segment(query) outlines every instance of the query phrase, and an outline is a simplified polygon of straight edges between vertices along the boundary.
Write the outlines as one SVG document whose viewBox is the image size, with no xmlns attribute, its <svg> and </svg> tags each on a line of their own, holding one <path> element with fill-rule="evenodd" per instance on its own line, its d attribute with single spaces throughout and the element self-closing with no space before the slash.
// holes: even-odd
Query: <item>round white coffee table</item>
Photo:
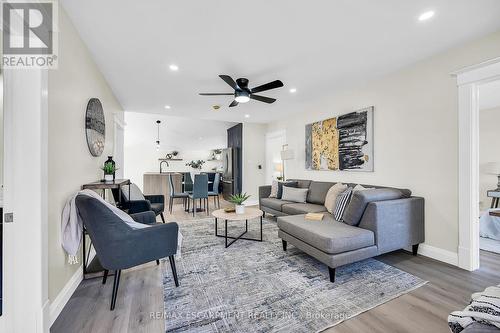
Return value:
<svg viewBox="0 0 500 333">
<path fill-rule="evenodd" d="M 262 219 L 263 213 L 260 209 L 254 208 L 245 207 L 245 214 L 237 214 L 234 212 L 229 213 L 224 211 L 224 209 L 221 209 L 211 212 L 215 219 L 215 236 L 225 238 L 225 246 L 226 248 L 233 244 L 236 240 L 241 239 L 253 241 L 257 241 L 262 242 Z M 258 217 L 260 220 L 260 239 L 249 238 L 243 237 L 248 231 L 248 220 L 257 219 Z M 228 228 L 227 230 L 228 221 L 245 221 L 245 231 L 236 237 L 228 236 Z M 225 227 L 225 231 L 224 235 L 219 235 L 217 231 L 218 227 L 218 219 L 224 220 Z M 228 243 L 228 239 L 232 239 L 232 241 Z"/>
</svg>

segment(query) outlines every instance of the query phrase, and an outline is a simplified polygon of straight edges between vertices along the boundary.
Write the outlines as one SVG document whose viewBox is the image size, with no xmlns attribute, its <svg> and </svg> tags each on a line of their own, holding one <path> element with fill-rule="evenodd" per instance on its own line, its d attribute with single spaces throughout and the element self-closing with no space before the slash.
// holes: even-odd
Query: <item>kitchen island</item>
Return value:
<svg viewBox="0 0 500 333">
<path fill-rule="evenodd" d="M 143 178 L 143 193 L 146 195 L 164 195 L 165 199 L 166 208 L 168 207 L 168 203 L 170 199 L 169 175 L 172 175 L 172 178 L 175 192 L 182 192 L 182 182 L 183 174 L 180 172 L 167 171 L 162 173 L 156 172 L 148 172 L 144 173 Z"/>
</svg>

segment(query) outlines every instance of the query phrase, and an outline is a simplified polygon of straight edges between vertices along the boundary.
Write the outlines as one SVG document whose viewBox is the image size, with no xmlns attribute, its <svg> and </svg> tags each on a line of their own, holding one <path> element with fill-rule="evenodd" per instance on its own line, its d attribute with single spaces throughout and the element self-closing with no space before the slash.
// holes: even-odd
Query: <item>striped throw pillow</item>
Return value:
<svg viewBox="0 0 500 333">
<path fill-rule="evenodd" d="M 333 214 L 336 221 L 342 221 L 342 217 L 351 197 L 353 189 L 349 186 L 347 189 L 340 194 L 338 196 L 336 200 L 336 205 Z"/>
</svg>

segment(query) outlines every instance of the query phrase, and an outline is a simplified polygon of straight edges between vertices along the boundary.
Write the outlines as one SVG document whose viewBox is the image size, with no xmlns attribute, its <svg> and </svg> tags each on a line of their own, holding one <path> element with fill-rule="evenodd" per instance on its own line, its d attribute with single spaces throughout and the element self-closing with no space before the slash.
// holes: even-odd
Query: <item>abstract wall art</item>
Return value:
<svg viewBox="0 0 500 333">
<path fill-rule="evenodd" d="M 374 107 L 372 106 L 367 108 L 321 121 L 306 125 L 305 132 L 305 166 L 307 170 L 335 170 L 358 171 L 373 171 L 373 117 Z"/>
</svg>

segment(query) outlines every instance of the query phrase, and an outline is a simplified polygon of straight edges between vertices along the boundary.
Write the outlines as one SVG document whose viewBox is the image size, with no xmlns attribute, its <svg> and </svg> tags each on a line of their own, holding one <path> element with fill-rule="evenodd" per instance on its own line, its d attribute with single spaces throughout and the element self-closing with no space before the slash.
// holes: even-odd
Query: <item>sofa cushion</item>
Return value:
<svg viewBox="0 0 500 333">
<path fill-rule="evenodd" d="M 312 180 L 295 179 L 288 179 L 288 181 L 298 182 L 298 188 L 309 188 L 311 181 Z"/>
<path fill-rule="evenodd" d="M 360 191 L 354 191 L 350 201 L 342 217 L 343 222 L 348 224 L 354 226 L 358 225 L 362 217 L 367 206 L 371 202 L 377 201 L 392 200 L 399 199 L 404 197 L 403 193 L 399 190 L 391 188 L 381 188 L 377 189 L 372 189 Z"/>
<path fill-rule="evenodd" d="M 351 226 L 334 220 L 332 214 L 326 213 L 322 221 L 315 221 L 305 220 L 305 215 L 299 215 L 279 217 L 277 221 L 279 229 L 326 253 L 331 254 L 341 253 L 375 245 L 373 232 L 369 230 Z"/>
<path fill-rule="evenodd" d="M 286 214 L 293 215 L 303 214 L 310 213 L 325 212 L 326 208 L 322 205 L 313 204 L 307 203 L 290 203 L 282 206 L 282 212 Z"/>
<path fill-rule="evenodd" d="M 282 205 L 292 203 L 292 202 L 279 199 L 275 198 L 261 198 L 260 200 L 262 205 L 281 212 L 282 210 Z"/>
<path fill-rule="evenodd" d="M 282 200 L 290 201 L 295 202 L 301 203 L 305 203 L 306 201 L 308 189 L 300 188 L 295 188 L 287 186 L 283 186 L 282 189 Z"/>
<path fill-rule="evenodd" d="M 326 195 L 328 191 L 335 183 L 329 182 L 323 182 L 311 181 L 311 183 L 309 187 L 308 197 L 307 198 L 307 202 L 315 204 L 319 204 L 324 205 Z"/>
<path fill-rule="evenodd" d="M 347 189 L 347 185 L 340 183 L 336 183 L 338 184 L 333 185 L 328 191 L 325 198 L 325 202 L 324 205 L 327 210 L 329 213 L 333 213 L 336 204 L 336 200 L 339 194 L 346 190 Z"/>
<path fill-rule="evenodd" d="M 277 198 L 280 199 L 281 199 L 282 195 L 282 190 L 283 186 L 294 187 L 296 188 L 298 186 L 298 182 L 286 181 L 284 182 L 278 182 L 278 187 Z"/>
</svg>

